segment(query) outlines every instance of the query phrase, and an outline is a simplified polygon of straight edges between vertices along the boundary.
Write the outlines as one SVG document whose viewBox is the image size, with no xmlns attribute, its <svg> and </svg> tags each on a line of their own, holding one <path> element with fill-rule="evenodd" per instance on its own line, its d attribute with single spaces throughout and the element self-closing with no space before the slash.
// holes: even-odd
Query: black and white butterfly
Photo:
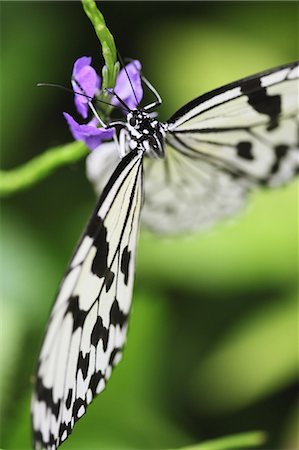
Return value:
<svg viewBox="0 0 299 450">
<path fill-rule="evenodd" d="M 198 97 L 183 107 L 166 122 L 161 123 L 149 113 L 162 102 L 155 90 L 156 103 L 128 112 L 125 123 L 117 125 L 118 142 L 123 156 L 105 187 L 94 212 L 78 245 L 62 283 L 53 308 L 39 358 L 35 391 L 32 401 L 32 417 L 35 449 L 55 450 L 70 434 L 76 422 L 84 413 L 94 397 L 103 390 L 114 366 L 119 362 L 125 341 L 132 296 L 135 253 L 144 194 L 143 172 L 148 176 L 145 180 L 145 201 L 143 219 L 148 226 L 161 233 L 183 231 L 205 227 L 236 212 L 243 204 L 248 192 L 259 186 L 275 187 L 290 181 L 298 171 L 298 89 L 299 63 L 291 63 L 235 82 Z"/>
</svg>

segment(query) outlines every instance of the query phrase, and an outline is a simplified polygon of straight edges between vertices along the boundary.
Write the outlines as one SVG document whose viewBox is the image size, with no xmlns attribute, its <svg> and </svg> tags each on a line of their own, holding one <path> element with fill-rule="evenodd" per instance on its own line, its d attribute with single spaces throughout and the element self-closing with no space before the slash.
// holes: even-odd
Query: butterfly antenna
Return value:
<svg viewBox="0 0 299 450">
<path fill-rule="evenodd" d="M 118 58 L 120 62 L 122 67 L 125 71 L 126 74 L 132 90 L 134 96 L 136 101 L 136 105 L 138 105 L 139 102 L 138 101 L 135 90 L 134 89 L 133 85 L 128 73 L 127 69 L 121 56 L 118 50 L 117 51 Z"/>
<path fill-rule="evenodd" d="M 39 83 L 38 82 L 37 87 L 53 87 L 61 89 L 67 92 L 69 92 L 73 94 L 80 95 L 86 97 L 89 101 L 91 103 L 92 99 L 93 98 L 82 92 L 78 92 L 59 84 L 51 83 Z M 116 107 L 122 109 L 120 106 L 114 105 L 108 102 L 98 99 L 95 100 L 95 101 L 112 107 Z M 80 85 L 79 88 L 81 89 Z M 76 84 L 78 84 L 77 81 Z"/>
<path fill-rule="evenodd" d="M 87 96 L 87 98 L 89 98 L 88 104 L 90 109 L 101 125 L 102 127 L 106 128 L 106 125 L 102 119 L 99 115 L 94 106 L 92 102 L 92 101 L 91 97 Z M 72 78 L 72 80 L 79 88 L 82 92 L 83 93 L 86 95 L 86 93 L 81 85 L 76 79 Z"/>
<path fill-rule="evenodd" d="M 114 89 L 106 88 L 105 87 L 105 91 L 106 91 L 111 95 L 115 96 L 118 100 L 124 107 L 128 112 L 131 112 L 131 110 L 125 102 L 115 93 Z M 114 106 L 113 104 L 112 106 Z"/>
</svg>

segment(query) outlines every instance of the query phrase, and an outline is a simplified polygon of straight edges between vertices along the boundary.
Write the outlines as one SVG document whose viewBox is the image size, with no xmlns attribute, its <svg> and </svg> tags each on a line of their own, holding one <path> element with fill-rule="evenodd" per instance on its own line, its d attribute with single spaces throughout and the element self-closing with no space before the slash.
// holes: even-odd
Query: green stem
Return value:
<svg viewBox="0 0 299 450">
<path fill-rule="evenodd" d="M 21 166 L 11 170 L 5 171 L 0 171 L 0 197 L 8 196 L 20 191 L 27 189 L 47 177 L 57 169 L 64 166 L 78 161 L 88 154 L 88 150 L 82 142 L 74 142 L 69 144 L 53 148 L 47 151 Z"/>
<path fill-rule="evenodd" d="M 265 443 L 266 439 L 266 434 L 261 431 L 252 431 L 254 432 L 241 433 L 227 436 L 203 442 L 199 444 L 182 448 L 181 450 L 231 450 L 235 449 L 238 450 L 243 448 L 247 450 L 250 448 L 259 446 Z"/>
<path fill-rule="evenodd" d="M 105 60 L 106 67 L 105 65 L 103 72 L 103 79 L 102 88 L 113 88 L 115 85 L 116 79 L 119 69 L 119 65 L 117 62 L 117 53 L 115 44 L 114 39 L 112 35 L 107 27 L 103 16 L 97 8 L 96 4 L 94 0 L 82 0 L 82 4 L 85 12 L 88 17 L 92 23 L 98 38 L 99 38 L 102 48 L 102 53 Z"/>
</svg>

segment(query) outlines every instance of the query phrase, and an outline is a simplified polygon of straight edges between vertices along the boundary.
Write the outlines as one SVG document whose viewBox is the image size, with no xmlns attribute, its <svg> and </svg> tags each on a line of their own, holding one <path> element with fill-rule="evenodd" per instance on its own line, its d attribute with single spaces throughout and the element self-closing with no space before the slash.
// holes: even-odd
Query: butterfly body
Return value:
<svg viewBox="0 0 299 450">
<path fill-rule="evenodd" d="M 137 148 L 145 152 L 149 156 L 157 158 L 163 158 L 167 125 L 160 122 L 145 111 L 141 109 L 134 109 L 127 116 L 127 120 L 124 126 L 128 133 L 128 146 L 130 150 Z"/>
</svg>

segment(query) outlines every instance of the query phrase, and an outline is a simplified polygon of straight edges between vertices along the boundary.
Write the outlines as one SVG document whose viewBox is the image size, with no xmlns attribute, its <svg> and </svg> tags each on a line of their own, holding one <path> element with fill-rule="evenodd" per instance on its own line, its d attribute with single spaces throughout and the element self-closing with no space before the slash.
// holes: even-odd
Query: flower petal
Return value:
<svg viewBox="0 0 299 450">
<path fill-rule="evenodd" d="M 140 77 L 141 63 L 137 60 L 135 60 L 126 65 L 126 72 L 124 68 L 122 68 L 117 78 L 115 89 L 116 94 L 125 102 L 130 109 L 136 108 L 142 99 L 143 95 L 143 91 Z M 119 106 L 120 104 L 115 98 L 112 103 Z M 132 85 L 131 87 L 128 77 L 130 78 Z M 133 85 L 134 93 L 132 87 Z"/>
<path fill-rule="evenodd" d="M 92 98 L 99 87 L 101 81 L 95 70 L 90 66 L 92 60 L 91 57 L 85 57 L 85 56 L 78 59 L 75 63 L 73 68 L 72 79 L 72 84 L 74 92 L 81 92 Z M 75 104 L 77 109 L 79 113 L 83 118 L 87 118 L 88 112 L 88 101 L 90 100 L 82 95 L 75 95 Z"/>
<path fill-rule="evenodd" d="M 86 145 L 86 146 L 92 150 L 96 149 L 103 141 L 113 139 L 114 129 L 110 129 L 98 128 L 91 124 L 81 125 L 76 122 L 68 113 L 63 113 L 66 120 L 70 128 L 71 133 L 76 140 L 82 140 Z"/>
<path fill-rule="evenodd" d="M 86 66 L 90 66 L 92 59 L 93 58 L 89 57 L 84 56 L 79 58 L 75 61 L 73 68 L 72 77 L 75 78 L 76 78 L 81 69 Z"/>
</svg>

